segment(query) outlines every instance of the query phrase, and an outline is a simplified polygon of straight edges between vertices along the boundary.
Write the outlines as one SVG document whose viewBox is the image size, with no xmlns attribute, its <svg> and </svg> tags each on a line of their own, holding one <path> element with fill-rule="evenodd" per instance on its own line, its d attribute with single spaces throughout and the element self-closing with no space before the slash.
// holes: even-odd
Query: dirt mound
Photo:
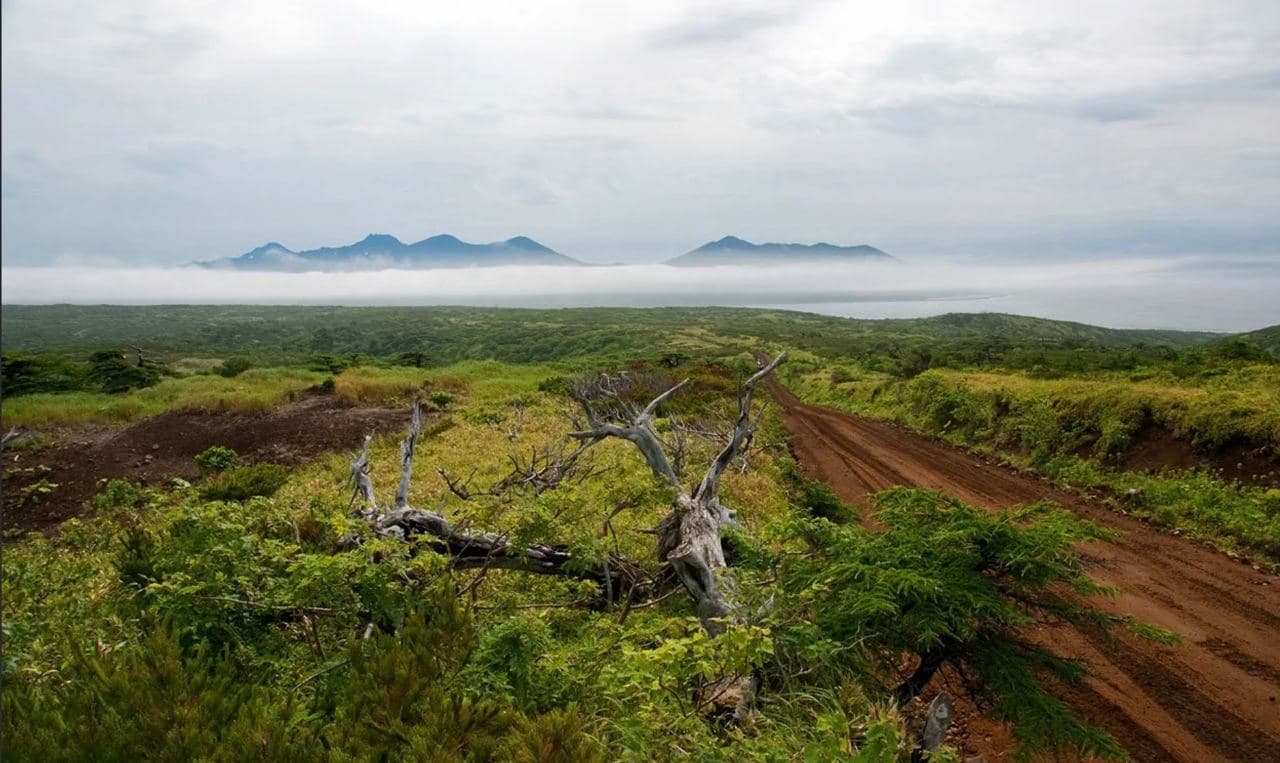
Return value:
<svg viewBox="0 0 1280 763">
<path fill-rule="evenodd" d="M 96 493 L 101 479 L 124 478 L 145 485 L 162 485 L 175 477 L 194 479 L 199 475 L 193 458 L 212 445 L 226 445 L 240 454 L 242 463 L 271 462 L 295 465 L 331 451 L 356 449 L 369 431 L 388 432 L 402 430 L 409 420 L 405 409 L 358 406 L 333 395 L 315 395 L 261 412 L 213 412 L 198 410 L 174 410 L 124 426 L 73 430 L 55 436 L 53 441 L 35 451 L 5 453 L 3 531 L 46 530 L 84 511 L 84 503 Z M 22 501 L 24 491 L 42 480 L 57 486 L 33 500 Z"/>
<path fill-rule="evenodd" d="M 1096 604 L 1117 614 L 1127 614 L 1182 635 L 1182 644 L 1167 647 L 1121 633 L 1112 642 L 1083 626 L 1064 624 L 1039 627 L 1028 636 L 1062 655 L 1084 660 L 1091 673 L 1081 685 L 1052 685 L 1051 690 L 1078 714 L 1109 730 L 1140 761 L 1273 760 L 1280 743 L 1280 637 L 1280 579 L 1118 513 L 1092 500 L 888 422 L 863 418 L 802 402 L 774 379 L 770 390 L 783 408 L 783 420 L 792 437 L 794 455 L 808 476 L 825 481 L 847 501 L 865 504 L 867 494 L 898 484 L 944 491 L 974 505 L 997 508 L 1049 499 L 1120 533 L 1118 541 L 1085 543 L 1081 549 L 1093 578 L 1120 591 L 1116 597 Z M 1003 760 L 998 735 L 982 734 L 961 739 L 962 750 Z"/>
</svg>

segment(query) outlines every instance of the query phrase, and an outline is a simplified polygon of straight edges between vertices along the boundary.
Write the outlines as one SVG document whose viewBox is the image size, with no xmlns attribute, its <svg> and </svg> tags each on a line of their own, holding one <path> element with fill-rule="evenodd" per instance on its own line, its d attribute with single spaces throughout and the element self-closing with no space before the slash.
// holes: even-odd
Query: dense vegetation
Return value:
<svg viewBox="0 0 1280 763">
<path fill-rule="evenodd" d="M 722 492 L 743 523 L 728 543 L 749 619 L 711 639 L 655 557 L 650 532 L 672 499 L 626 442 L 601 442 L 586 477 L 541 494 L 516 490 L 463 501 L 435 469 L 487 484 L 505 473 L 510 455 L 562 440 L 573 425 L 565 381 L 579 372 L 626 369 L 660 380 L 692 376 L 690 387 L 663 407 L 657 428 L 666 436 L 675 416 L 706 429 L 729 419 L 735 383 L 753 367 L 752 350 L 789 348 L 786 381 L 806 399 L 899 420 L 967 446 L 989 449 L 1068 483 L 1109 489 L 1118 506 L 1263 557 L 1280 558 L 1280 491 L 1265 473 L 1246 486 L 1211 470 L 1149 472 L 1124 463 L 1154 431 L 1166 433 L 1212 465 L 1212 455 L 1245 451 L 1273 464 L 1280 446 L 1280 364 L 1263 341 L 1171 332 L 1127 332 L 1009 316 L 951 316 L 915 321 L 855 321 L 773 311 L 727 310 L 486 311 L 473 309 L 172 307 L 144 308 L 4 307 L 4 426 L 32 427 L 135 419 L 173 408 L 264 409 L 299 394 L 337 395 L 353 403 L 402 405 L 423 396 L 431 410 L 410 492 L 414 503 L 522 543 L 554 543 L 588 566 L 615 554 L 637 561 L 653 585 L 638 598 L 617 600 L 589 581 L 513 571 L 452 569 L 446 556 L 371 533 L 350 511 L 347 453 L 295 468 L 243 463 L 225 447 L 199 454 L 200 481 L 145 489 L 119 480 L 104 485 L 83 518 L 5 549 L 3 745 L 17 759 L 386 759 L 401 760 L 828 759 L 897 760 L 907 756 L 920 728 L 901 704 L 940 665 L 962 666 L 985 706 L 1010 723 L 1023 750 L 1122 755 L 1116 743 L 1039 690 L 1039 676 L 1078 679 L 1083 668 L 1021 641 L 1025 625 L 1062 616 L 1166 639 L 1171 635 L 1095 611 L 1074 544 L 1101 531 L 1047 505 L 991 514 L 934 493 L 897 488 L 875 497 L 871 531 L 828 488 L 804 479 L 787 456 L 779 423 L 768 413 L 747 469 L 728 472 Z M 745 726 L 711 716 L 699 690 L 722 676 L 757 675 L 762 706 Z M 373 476 L 380 487 L 396 484 L 398 437 L 373 441 Z M 706 462 L 717 448 L 712 438 L 693 437 L 688 460 Z M 117 350 L 137 345 L 148 360 L 143 365 Z"/>
<path fill-rule="evenodd" d="M 1090 592 L 1071 544 L 1098 531 L 1044 506 L 1013 514 L 988 514 L 931 493 L 896 489 L 877 501 L 882 534 L 845 523 L 853 514 L 771 448 L 754 454 L 750 471 L 727 475 L 724 494 L 744 520 L 735 544 L 742 595 L 760 615 L 712 639 L 699 627 L 683 596 L 653 590 L 645 601 L 601 602 L 601 590 L 582 581 L 514 572 L 450 571 L 444 556 L 390 539 L 367 538 L 355 548 L 340 540 L 369 529 L 349 515 L 343 480 L 349 456 L 339 454 L 238 494 L 223 488 L 241 468 L 225 449 L 199 455 L 208 478 L 194 486 L 144 490 L 119 481 L 106 486 L 91 516 L 65 524 L 57 538 L 34 538 L 7 550 L 5 561 L 4 745 L 18 759 L 395 759 L 585 760 L 673 758 L 694 750 L 698 759 L 822 759 L 855 754 L 866 760 L 898 760 L 917 733 L 895 709 L 894 667 L 904 653 L 968 666 L 1027 748 L 1120 753 L 1108 735 L 1080 723 L 1037 688 L 1036 673 L 1050 669 L 1077 677 L 1079 669 L 1020 642 L 1015 628 L 1053 611 L 1089 612 L 1061 595 L 1061 583 Z M 413 500 L 519 539 L 563 542 L 585 561 L 610 552 L 652 561 L 651 540 L 638 530 L 652 526 L 670 499 L 626 443 L 601 443 L 594 467 L 607 472 L 537 496 L 519 492 L 480 501 L 461 501 L 429 467 L 414 472 Z M 461 473 L 478 466 L 478 481 L 500 473 L 517 419 L 519 447 L 560 439 L 571 422 L 555 368 L 484 363 L 421 373 L 428 390 L 453 389 L 449 408 L 420 445 L 423 464 Z M 766 703 L 750 726 L 736 727 L 708 717 L 696 690 L 716 677 L 741 670 L 760 674 Z M 698 384 L 678 408 L 685 416 L 722 415 L 723 376 L 691 367 Z M 393 484 L 396 440 L 377 440 L 374 478 Z M 714 444 L 701 443 L 690 456 L 707 459 Z M 776 441 L 780 430 L 770 421 L 761 439 Z M 659 580 L 657 561 L 643 562 Z"/>
</svg>

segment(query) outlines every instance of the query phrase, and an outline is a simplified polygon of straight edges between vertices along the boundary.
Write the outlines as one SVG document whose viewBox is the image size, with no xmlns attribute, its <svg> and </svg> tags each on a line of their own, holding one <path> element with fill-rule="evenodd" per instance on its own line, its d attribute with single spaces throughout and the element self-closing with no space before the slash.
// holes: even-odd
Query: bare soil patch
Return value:
<svg viewBox="0 0 1280 763">
<path fill-rule="evenodd" d="M 1280 671 L 1280 578 L 1116 512 L 1094 500 L 897 425 L 803 403 L 775 379 L 770 390 L 783 409 L 783 421 L 792 436 L 793 453 L 807 476 L 827 482 L 846 501 L 866 505 L 867 495 L 898 484 L 944 491 L 974 505 L 997 509 L 1046 499 L 1120 532 L 1116 542 L 1092 542 L 1081 547 L 1092 577 L 1120 591 L 1114 599 L 1097 602 L 1100 609 L 1130 615 L 1182 635 L 1183 643 L 1167 647 L 1120 633 L 1114 642 L 1085 627 L 1064 623 L 1038 627 L 1028 636 L 1064 656 L 1084 660 L 1091 673 L 1079 686 L 1051 685 L 1051 690 L 1077 713 L 1108 730 L 1140 761 L 1272 760 L 1280 745 Z M 958 739 L 962 751 L 998 760 L 1006 753 L 999 734 L 979 733 Z"/>
<path fill-rule="evenodd" d="M 81 428 L 45 433 L 52 440 L 31 453 L 11 448 L 4 456 L 3 482 L 4 494 L 3 531 L 7 534 L 29 530 L 49 531 L 65 520 L 85 512 L 85 503 L 96 494 L 103 479 L 122 478 L 148 486 L 164 485 L 176 477 L 192 480 L 200 476 L 193 457 L 214 445 L 228 446 L 240 454 L 240 463 L 270 462 L 295 465 L 332 451 L 356 450 L 369 431 L 392 432 L 405 428 L 408 418 L 405 409 L 355 405 L 334 395 L 312 395 L 260 412 L 215 412 L 188 409 L 171 411 L 124 426 Z M 57 486 L 35 499 L 22 500 L 22 491 L 42 479 Z"/>
<path fill-rule="evenodd" d="M 1280 486 L 1280 456 L 1267 447 L 1244 441 L 1231 442 L 1216 451 L 1205 451 L 1195 448 L 1192 443 L 1179 438 L 1166 428 L 1149 421 L 1140 428 L 1128 449 L 1114 459 L 1109 460 L 1109 465 L 1128 471 L 1158 472 L 1163 470 L 1176 471 L 1208 467 L 1219 473 L 1225 479 L 1258 486 Z"/>
</svg>

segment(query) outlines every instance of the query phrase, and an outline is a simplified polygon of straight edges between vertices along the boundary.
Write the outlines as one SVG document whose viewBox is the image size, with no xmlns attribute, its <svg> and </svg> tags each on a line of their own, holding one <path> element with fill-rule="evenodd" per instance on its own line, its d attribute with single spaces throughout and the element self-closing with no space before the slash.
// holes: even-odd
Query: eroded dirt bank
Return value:
<svg viewBox="0 0 1280 763">
<path fill-rule="evenodd" d="M 783 409 L 783 422 L 792 436 L 794 455 L 808 476 L 828 483 L 848 502 L 866 504 L 866 495 L 898 484 L 940 490 L 976 505 L 995 509 L 1047 499 L 1121 533 L 1116 542 L 1093 542 L 1081 548 L 1094 578 L 1121 591 L 1114 600 L 1099 602 L 1105 610 L 1129 614 L 1182 635 L 1183 643 L 1166 647 L 1122 633 L 1113 645 L 1098 633 L 1068 625 L 1041 626 L 1033 639 L 1088 664 L 1091 675 L 1082 685 L 1052 687 L 1077 713 L 1113 733 L 1138 761 L 1273 761 L 1280 752 L 1280 579 L 1208 549 L 1168 534 L 1038 478 L 1001 466 L 897 425 L 803 403 L 775 379 L 770 390 Z M 970 751 L 993 753 L 979 738 Z"/>
</svg>

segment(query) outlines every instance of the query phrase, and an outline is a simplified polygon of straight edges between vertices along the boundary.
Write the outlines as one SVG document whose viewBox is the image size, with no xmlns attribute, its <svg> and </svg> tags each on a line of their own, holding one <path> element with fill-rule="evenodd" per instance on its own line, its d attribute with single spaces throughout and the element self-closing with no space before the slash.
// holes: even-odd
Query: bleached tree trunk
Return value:
<svg viewBox="0 0 1280 763">
<path fill-rule="evenodd" d="M 590 429 L 570 434 L 574 438 L 596 441 L 609 437 L 617 437 L 635 443 L 655 475 L 676 489 L 677 495 L 671 510 L 658 525 L 658 559 L 669 562 L 693 600 L 696 612 L 704 628 L 713 635 L 723 632 L 726 621 L 741 617 L 732 599 L 735 586 L 732 576 L 727 573 L 721 537 L 723 527 L 734 523 L 734 514 L 719 501 L 718 488 L 723 473 L 749 442 L 760 422 L 760 415 L 752 417 L 752 403 L 756 385 L 786 359 L 783 352 L 747 380 L 739 394 L 738 415 L 727 443 L 712 461 L 702 479 L 691 493 L 686 490 L 676 475 L 653 428 L 653 418 L 659 406 L 685 385 L 688 380 L 682 381 L 656 397 L 629 422 L 623 424 L 592 420 Z M 596 415 L 590 405 L 583 405 L 590 419 Z"/>
</svg>

